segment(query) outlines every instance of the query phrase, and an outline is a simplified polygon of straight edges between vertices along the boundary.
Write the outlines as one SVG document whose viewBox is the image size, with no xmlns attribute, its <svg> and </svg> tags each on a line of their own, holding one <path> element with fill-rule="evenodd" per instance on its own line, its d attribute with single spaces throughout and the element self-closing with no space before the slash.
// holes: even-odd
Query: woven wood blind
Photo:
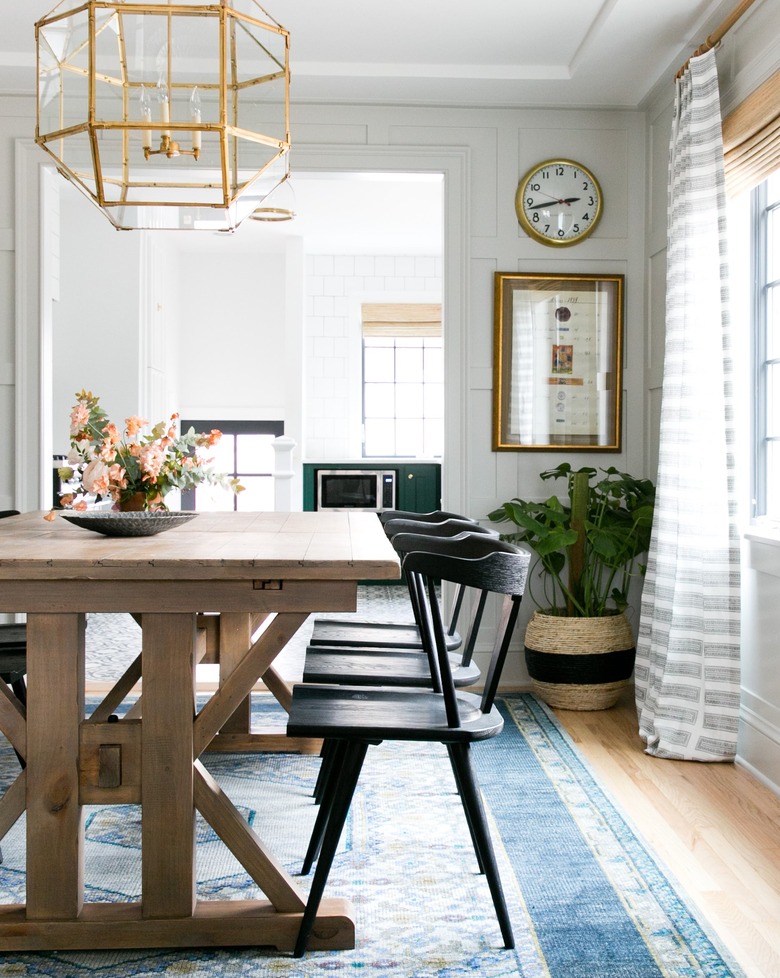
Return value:
<svg viewBox="0 0 780 978">
<path fill-rule="evenodd" d="M 442 336 L 442 327 L 441 304 L 409 303 L 399 303 L 371 304 L 367 303 L 362 305 L 362 316 L 363 336 L 368 337 L 397 336 L 420 337 Z"/>
<path fill-rule="evenodd" d="M 750 95 L 723 120 L 723 137 L 727 191 L 734 196 L 758 185 L 780 166 L 780 72 L 779 70 Z"/>
</svg>

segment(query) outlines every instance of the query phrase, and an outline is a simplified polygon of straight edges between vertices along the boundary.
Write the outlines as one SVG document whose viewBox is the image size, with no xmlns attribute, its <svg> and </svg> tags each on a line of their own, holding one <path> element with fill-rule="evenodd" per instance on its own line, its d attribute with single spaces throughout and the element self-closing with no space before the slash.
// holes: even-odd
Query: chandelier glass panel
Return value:
<svg viewBox="0 0 780 978">
<path fill-rule="evenodd" d="M 38 61 L 38 93 L 36 142 L 53 157 L 60 172 L 95 202 L 117 228 L 232 230 L 266 200 L 289 177 L 289 34 L 254 0 L 217 0 L 209 4 L 171 0 L 87 2 L 75 8 L 66 0 L 36 25 Z"/>
</svg>

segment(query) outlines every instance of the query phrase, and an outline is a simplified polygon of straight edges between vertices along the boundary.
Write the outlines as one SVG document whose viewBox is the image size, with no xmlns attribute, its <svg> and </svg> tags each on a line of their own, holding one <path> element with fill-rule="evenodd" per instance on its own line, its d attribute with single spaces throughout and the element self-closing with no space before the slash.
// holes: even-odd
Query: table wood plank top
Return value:
<svg viewBox="0 0 780 978">
<path fill-rule="evenodd" d="M 245 580 L 260 577 L 300 580 L 316 578 L 322 580 L 399 579 L 399 562 L 376 516 L 370 513 L 274 512 L 199 513 L 193 520 L 150 537 L 109 537 L 71 524 L 58 513 L 53 521 L 44 520 L 44 513 L 36 512 L 0 520 L 0 580 L 109 580 L 126 579 L 163 580 Z"/>
</svg>

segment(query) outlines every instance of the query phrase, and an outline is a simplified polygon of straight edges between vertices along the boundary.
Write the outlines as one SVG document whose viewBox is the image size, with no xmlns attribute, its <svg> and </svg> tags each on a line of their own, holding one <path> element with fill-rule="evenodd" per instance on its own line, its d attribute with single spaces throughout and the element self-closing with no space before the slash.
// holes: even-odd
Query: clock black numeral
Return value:
<svg viewBox="0 0 780 978">
<path fill-rule="evenodd" d="M 580 229 L 579 224 L 575 223 L 572 228 L 572 233 L 579 233 Z"/>
<path fill-rule="evenodd" d="M 539 192 L 541 188 L 541 187 L 540 183 L 530 184 L 530 188 L 532 191 Z"/>
<path fill-rule="evenodd" d="M 594 206 L 595 204 L 595 200 L 593 196 L 589 196 L 588 199 L 589 206 Z"/>
<path fill-rule="evenodd" d="M 558 237 L 560 238 L 564 237 L 566 232 L 562 229 L 559 229 L 558 232 Z"/>
<path fill-rule="evenodd" d="M 560 166 L 557 166 L 555 172 L 556 172 L 556 176 L 563 176 L 565 172 L 564 168 Z"/>
<path fill-rule="evenodd" d="M 532 221 L 537 224 L 540 219 L 539 212 L 535 211 L 532 217 Z"/>
<path fill-rule="evenodd" d="M 589 181 L 585 180 L 583 183 L 582 187 L 583 191 L 586 191 L 590 189 L 589 186 Z"/>
<path fill-rule="evenodd" d="M 547 225 L 544 226 L 544 233 L 545 235 L 549 235 L 551 227 L 548 223 Z"/>
</svg>

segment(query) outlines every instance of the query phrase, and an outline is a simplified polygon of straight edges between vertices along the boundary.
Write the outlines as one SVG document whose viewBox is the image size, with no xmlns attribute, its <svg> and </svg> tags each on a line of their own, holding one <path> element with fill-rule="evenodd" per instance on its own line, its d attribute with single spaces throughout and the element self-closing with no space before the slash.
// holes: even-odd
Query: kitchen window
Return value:
<svg viewBox="0 0 780 978">
<path fill-rule="evenodd" d="M 363 370 L 363 457 L 440 457 L 443 449 L 443 345 L 440 304 L 364 304 L 362 310 Z"/>
<path fill-rule="evenodd" d="M 214 458 L 214 469 L 239 479 L 245 489 L 238 494 L 221 487 L 201 486 L 196 489 L 182 492 L 182 509 L 205 512 L 226 511 L 274 511 L 274 482 L 275 456 L 273 445 L 275 438 L 284 434 L 284 423 L 280 421 L 232 421 L 216 420 L 181 420 L 181 430 L 186 431 L 192 426 L 197 431 L 221 430 L 223 436 L 215 447 Z"/>
<path fill-rule="evenodd" d="M 754 385 L 753 412 L 754 447 L 753 480 L 754 517 L 780 524 L 780 169 L 752 191 L 752 217 L 753 313 L 754 317 L 753 346 Z"/>
</svg>

